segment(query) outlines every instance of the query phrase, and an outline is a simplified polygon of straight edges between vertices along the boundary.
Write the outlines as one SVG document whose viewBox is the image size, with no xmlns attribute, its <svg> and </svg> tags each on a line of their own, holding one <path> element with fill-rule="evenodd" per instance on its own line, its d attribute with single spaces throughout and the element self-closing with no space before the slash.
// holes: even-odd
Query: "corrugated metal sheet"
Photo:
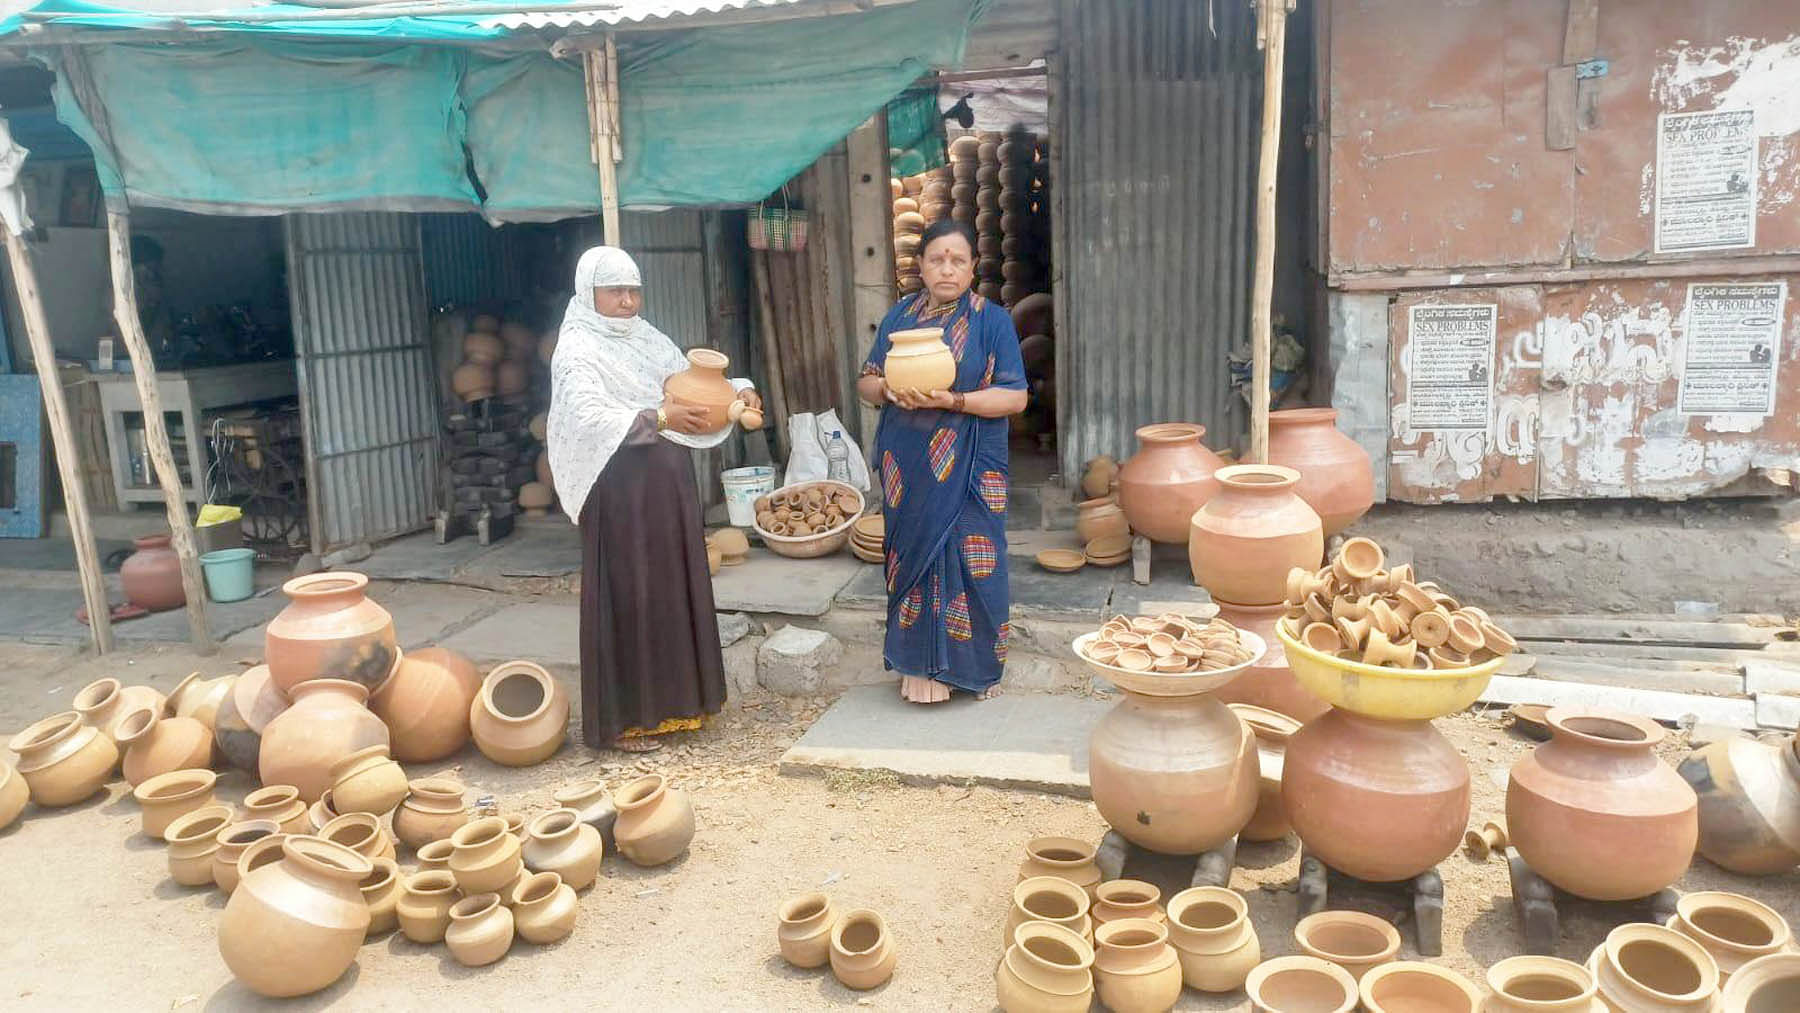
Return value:
<svg viewBox="0 0 1800 1013">
<path fill-rule="evenodd" d="M 425 277 L 429 302 L 432 307 L 484 305 L 495 300 L 507 301 L 525 298 L 528 291 L 521 257 L 511 255 L 511 229 L 496 228 L 475 214 L 428 213 L 419 215 Z"/>
<path fill-rule="evenodd" d="M 391 213 L 292 215 L 286 218 L 292 316 L 307 450 L 314 550 L 323 551 L 353 543 L 389 537 L 427 526 L 432 513 L 438 462 L 437 421 L 419 221 L 416 216 Z"/>
<path fill-rule="evenodd" d="M 1059 249 L 1058 385 L 1060 450 L 1065 474 L 1076 475 L 1082 462 L 1098 454 L 1128 455 L 1135 449 L 1134 430 L 1149 422 L 1176 420 L 1203 423 L 1211 446 L 1230 444 L 1244 423 L 1242 402 L 1229 391 L 1227 352 L 1248 334 L 1261 63 L 1248 4 L 1214 4 L 1215 37 L 1208 27 L 1207 5 L 1176 0 L 1088 0 L 1073 6 L 1062 32 L 1065 72 L 1058 95 L 1061 162 L 1051 186 L 1063 188 Z"/>
<path fill-rule="evenodd" d="M 767 8 L 788 7 L 810 2 L 806 0 L 680 0 L 621 0 L 615 8 L 606 10 L 559 11 L 554 9 L 500 15 L 482 22 L 483 26 L 513 29 L 591 27 L 678 20 L 700 16 Z"/>
<path fill-rule="evenodd" d="M 1058 47 L 1058 21 L 1055 6 L 1048 0 L 991 0 L 987 9 L 971 29 L 965 48 L 964 68 L 974 70 L 1024 66 L 1044 58 Z"/>
</svg>

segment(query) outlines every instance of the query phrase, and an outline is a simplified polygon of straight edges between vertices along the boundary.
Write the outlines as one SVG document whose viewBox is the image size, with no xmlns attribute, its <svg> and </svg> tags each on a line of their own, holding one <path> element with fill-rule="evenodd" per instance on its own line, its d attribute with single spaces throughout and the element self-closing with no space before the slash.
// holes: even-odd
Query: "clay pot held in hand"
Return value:
<svg viewBox="0 0 1800 1013">
<path fill-rule="evenodd" d="M 1093 963 L 1094 955 L 1089 943 L 1079 935 L 1061 926 L 1033 921 L 1018 927 L 996 972 L 998 1006 L 1006 1013 L 1088 1013 L 1094 994 Z"/>
<path fill-rule="evenodd" d="M 516 934 L 534 945 L 545 945 L 559 941 L 572 933 L 578 916 L 579 904 L 575 890 L 553 872 L 543 872 L 527 876 L 518 881 L 508 899 L 513 912 Z"/>
<path fill-rule="evenodd" d="M 453 848 L 449 869 L 456 878 L 457 886 L 465 896 L 486 893 L 496 893 L 512 884 L 522 870 L 521 845 L 517 837 L 507 831 L 505 820 L 498 817 L 487 817 L 472 822 L 457 830 L 451 837 Z"/>
<path fill-rule="evenodd" d="M 470 708 L 483 683 L 474 665 L 462 655 L 444 648 L 432 647 L 405 654 L 392 677 L 371 695 L 370 708 L 389 727 L 393 759 L 410 763 L 432 762 L 452 755 L 469 740 Z"/>
<path fill-rule="evenodd" d="M 140 807 L 142 832 L 146 837 L 161 840 L 168 826 L 175 818 L 213 803 L 217 774 L 207 769 L 180 769 L 148 778 L 135 787 L 133 794 Z"/>
<path fill-rule="evenodd" d="M 539 763 L 554 754 L 566 737 L 570 706 L 568 696 L 559 682 L 540 666 L 527 661 L 513 661 L 499 665 L 488 674 L 470 709 L 470 727 L 477 746 L 488 759 L 506 766 L 525 766 Z"/>
<path fill-rule="evenodd" d="M 1098 538 L 1129 536 L 1130 528 L 1123 512 L 1114 498 L 1109 495 L 1079 503 L 1077 509 L 1076 532 L 1083 545 Z"/>
<path fill-rule="evenodd" d="M 516 932 L 512 911 L 501 903 L 500 895 L 489 892 L 465 897 L 450 908 L 449 917 L 450 923 L 444 935 L 444 942 L 451 955 L 461 964 L 472 967 L 489 965 L 504 956 L 511 947 Z"/>
<path fill-rule="evenodd" d="M 1800 864 L 1800 758 L 1792 738 L 1776 746 L 1741 736 L 1714 742 L 1689 754 L 1676 769 L 1697 793 L 1699 829 L 1698 851 L 1712 862 L 1730 871 L 1750 875 L 1769 875 L 1788 871 Z"/>
<path fill-rule="evenodd" d="M 778 913 L 778 945 L 783 958 L 796 967 L 811 969 L 828 963 L 830 934 L 836 919 L 836 911 L 828 896 L 821 892 L 811 892 L 791 898 L 783 903 Z"/>
<path fill-rule="evenodd" d="M 1506 821 L 1512 846 L 1528 866 L 1555 886 L 1587 899 L 1613 901 L 1645 897 L 1679 880 L 1689 866 L 1698 837 L 1697 798 L 1692 788 L 1653 752 L 1664 733 L 1658 724 L 1636 716 L 1553 708 L 1546 717 L 1553 737 L 1513 766 L 1507 788 Z"/>
<path fill-rule="evenodd" d="M 1630 923 L 1614 928 L 1590 956 L 1586 967 L 1596 978 L 1599 995 L 1610 1009 L 1628 1013 L 1708 1013 L 1718 1008 L 1719 976 L 1715 962 L 1698 944 L 1671 929 L 1651 924 Z"/>
<path fill-rule="evenodd" d="M 111 738 L 83 722 L 82 716 L 73 711 L 66 711 L 38 721 L 14 736 L 7 746 L 19 756 L 15 770 L 25 783 L 31 800 L 42 808 L 68 806 L 83 801 L 102 789 L 118 762 L 119 752 Z"/>
<path fill-rule="evenodd" d="M 635 864 L 642 866 L 661 865 L 677 857 L 686 850 L 695 833 L 694 811 L 686 792 L 669 786 L 661 774 L 649 774 L 629 782 L 614 793 L 614 802 L 619 814 L 614 829 L 619 852 Z"/>
<path fill-rule="evenodd" d="M 1606 1008 L 1597 997 L 1597 986 L 1591 973 L 1580 964 L 1548 956 L 1518 956 L 1503 960 L 1489 967 L 1485 976 L 1492 993 L 1482 1008 L 1483 1013 L 1605 1013 Z"/>
<path fill-rule="evenodd" d="M 423 778 L 409 782 L 409 794 L 395 812 L 393 822 L 395 834 L 403 844 L 416 851 L 431 842 L 448 839 L 456 830 L 470 822 L 464 803 L 465 788 L 460 782 L 447 778 Z"/>
<path fill-rule="evenodd" d="M 1144 919 L 1126 919 L 1097 927 L 1095 934 L 1094 976 L 1098 995 L 1102 1003 L 1115 1013 L 1163 1013 L 1173 1007 L 1182 990 L 1182 971 L 1175 949 L 1168 944 L 1168 932 L 1164 924 Z"/>
<path fill-rule="evenodd" d="M 1424 961 L 1400 961 L 1376 967 L 1362 977 L 1359 990 L 1365 1013 L 1476 1013 L 1482 1001 L 1482 993 L 1476 985 L 1455 972 Z"/>
<path fill-rule="evenodd" d="M 198 721 L 188 718 L 162 718 L 156 710 L 141 707 L 120 717 L 114 728 L 114 736 L 123 751 L 121 766 L 126 781 L 135 788 L 152 777 L 177 770 L 210 768 L 212 749 L 211 731 Z"/>
<path fill-rule="evenodd" d="M 372 918 L 359 886 L 374 871 L 370 861 L 344 847 L 301 835 L 284 841 L 281 860 L 246 873 L 232 895 L 219 924 L 219 950 L 230 971 L 249 989 L 268 998 L 307 995 L 331 985 L 350 967 L 367 933 Z"/>
<path fill-rule="evenodd" d="M 242 860 L 256 844 L 272 839 L 284 840 L 287 835 L 281 833 L 279 825 L 273 821 L 257 819 L 228 824 L 215 835 L 218 846 L 212 857 L 211 872 L 214 883 L 227 895 L 233 892 L 241 881 Z M 278 860 L 279 850 L 270 860 Z M 278 843 L 270 847 L 280 848 Z"/>
<path fill-rule="evenodd" d="M 215 743 L 224 759 L 238 769 L 256 773 L 258 769 L 262 733 L 270 721 L 288 708 L 290 702 L 274 685 L 267 665 L 257 665 L 247 670 L 235 680 L 231 690 L 221 703 L 213 725 Z"/>
<path fill-rule="evenodd" d="M 264 731 L 259 752 L 259 771 L 264 784 L 292 784 L 308 804 L 317 801 L 332 784 L 332 768 L 343 758 L 374 745 L 388 746 L 387 727 L 366 708 L 367 690 L 359 683 L 336 679 L 315 679 L 299 684 L 293 692 L 293 705 L 271 721 Z"/>
<path fill-rule="evenodd" d="M 1337 411 L 1329 408 L 1297 408 L 1269 413 L 1267 463 L 1293 469 L 1302 476 L 1295 492 L 1320 515 L 1326 538 L 1345 529 L 1369 511 L 1374 499 L 1373 469 L 1368 452 L 1336 428 Z"/>
<path fill-rule="evenodd" d="M 425 870 L 405 879 L 396 908 L 397 919 L 402 933 L 412 942 L 426 944 L 441 942 L 449 923 L 449 911 L 458 898 L 456 879 L 448 870 Z"/>
<path fill-rule="evenodd" d="M 398 925 L 397 907 L 402 888 L 400 869 L 391 857 L 372 860 L 372 872 L 359 883 L 359 889 L 369 910 L 370 924 L 365 933 L 365 939 L 393 931 Z"/>
<path fill-rule="evenodd" d="M 1039 837 L 1028 841 L 1025 850 L 1025 859 L 1019 867 L 1015 883 L 1036 877 L 1045 876 L 1063 879 L 1081 888 L 1093 900 L 1102 875 L 1096 864 L 1096 848 L 1083 840 L 1064 837 Z"/>
<path fill-rule="evenodd" d="M 265 657 L 276 687 L 292 700 L 296 688 L 304 681 L 329 678 L 354 682 L 371 691 L 381 685 L 392 673 L 399 656 L 392 617 L 385 609 L 366 597 L 367 576 L 350 572 L 322 572 L 289 580 L 281 589 L 292 600 L 265 629 Z"/>
<path fill-rule="evenodd" d="M 893 331 L 890 335 L 890 348 L 883 367 L 884 376 L 890 389 L 910 389 L 925 392 L 948 390 L 956 378 L 956 360 L 944 341 L 942 328 L 917 328 Z"/>
<path fill-rule="evenodd" d="M 1282 714 L 1253 706 L 1233 704 L 1229 707 L 1250 729 L 1255 737 L 1259 769 L 1259 793 L 1256 811 L 1239 835 L 1241 840 L 1258 841 L 1280 840 L 1292 830 L 1281 799 L 1282 773 L 1287 743 L 1293 734 L 1299 730 L 1301 723 Z"/>
<path fill-rule="evenodd" d="M 170 534 L 161 534 L 134 538 L 135 552 L 121 564 L 119 572 L 121 587 L 129 603 L 151 611 L 163 611 L 182 607 L 186 601 L 181 575 L 179 556 L 172 547 Z"/>
<path fill-rule="evenodd" d="M 687 351 L 688 368 L 669 376 L 664 382 L 664 392 L 670 399 L 706 408 L 705 432 L 716 432 L 730 425 L 729 408 L 737 399 L 736 391 L 724 373 L 730 361 L 727 356 L 713 349 L 697 348 Z"/>
<path fill-rule="evenodd" d="M 1294 935 L 1296 942 L 1305 954 L 1329 961 L 1343 968 L 1359 981 L 1370 969 L 1396 959 L 1401 943 L 1400 936 L 1392 924 L 1385 919 L 1357 911 L 1326 910 L 1307 916 L 1295 924 Z"/>
<path fill-rule="evenodd" d="M 1697 943 L 1715 960 L 1723 981 L 1752 960 L 1792 949 L 1793 935 L 1787 922 L 1773 908 L 1749 897 L 1721 891 L 1702 891 L 1683 895 L 1677 902 L 1677 913 L 1666 925 Z"/>
<path fill-rule="evenodd" d="M 1261 960 L 1260 941 L 1249 919 L 1247 905 L 1241 895 L 1229 889 L 1211 886 L 1190 888 L 1171 897 L 1168 904 L 1169 940 L 1176 950 L 1185 984 L 1197 990 L 1212 993 L 1231 992 L 1243 987 L 1248 974 Z"/>
<path fill-rule="evenodd" d="M 1221 489 L 1194 515 L 1188 545 L 1193 578 L 1216 599 L 1249 605 L 1267 605 L 1285 601 L 1287 575 L 1293 567 L 1315 569 L 1323 557 L 1324 543 L 1320 517 L 1293 492 L 1299 475 L 1291 469 L 1265 465 L 1236 465 L 1218 470 L 1215 477 Z"/>
<path fill-rule="evenodd" d="M 4 830 L 16 820 L 29 800 L 29 789 L 24 780 L 8 762 L 0 759 L 0 830 Z"/>
<path fill-rule="evenodd" d="M 1274 631 L 1286 610 L 1286 605 L 1248 606 L 1216 601 L 1220 617 L 1241 629 L 1256 633 L 1268 647 L 1264 656 L 1226 685 L 1213 692 L 1216 698 L 1228 704 L 1247 704 L 1273 711 L 1304 723 L 1324 713 L 1330 706 L 1303 688 L 1289 666 L 1284 646 Z"/>
<path fill-rule="evenodd" d="M 356 751 L 338 761 L 333 767 L 331 795 L 334 808 L 340 813 L 360 813 L 383 815 L 393 810 L 408 795 L 408 782 L 404 771 L 399 764 L 389 757 L 387 745 L 377 744 Z"/>
<path fill-rule="evenodd" d="M 847 913 L 834 928 L 831 937 L 830 962 L 834 976 L 845 987 L 855 990 L 870 990 L 883 984 L 892 976 L 897 960 L 897 953 L 884 921 L 879 914 L 870 910 L 854 910 Z"/>
<path fill-rule="evenodd" d="M 535 873 L 554 872 L 572 889 L 578 891 L 589 887 L 596 877 L 603 858 L 603 843 L 598 830 L 582 822 L 574 809 L 556 809 L 542 814 L 528 824 L 522 848 L 522 856 L 526 867 Z"/>
<path fill-rule="evenodd" d="M 193 718 L 211 729 L 215 727 L 217 714 L 224 701 L 230 694 L 237 680 L 237 676 L 223 676 L 210 680 L 202 680 L 197 672 L 189 675 L 169 694 L 166 703 L 166 711 L 169 716 Z"/>
<path fill-rule="evenodd" d="M 214 884 L 213 859 L 220 846 L 218 835 L 231 824 L 233 817 L 231 808 L 220 803 L 197 809 L 176 818 L 165 828 L 164 838 L 167 843 L 165 855 L 171 878 L 180 885 L 192 887 Z"/>
<path fill-rule="evenodd" d="M 1200 443 L 1205 431 L 1203 426 L 1185 423 L 1161 423 L 1137 429 L 1140 450 L 1121 466 L 1118 473 L 1118 501 L 1134 531 L 1155 541 L 1170 544 L 1187 544 L 1192 516 L 1220 489 L 1214 475 L 1224 462 Z"/>
<path fill-rule="evenodd" d="M 1301 955 L 1272 958 L 1253 969 L 1246 980 L 1245 989 L 1254 1009 L 1260 1013 L 1293 1013 L 1304 1010 L 1308 1013 L 1348 1013 L 1358 1004 L 1358 984 L 1343 968 L 1322 959 Z"/>
<path fill-rule="evenodd" d="M 103 678 L 88 684 L 75 694 L 72 707 L 81 717 L 82 723 L 98 729 L 116 745 L 117 741 L 113 734 L 118 719 L 131 711 L 145 706 L 161 714 L 167 703 L 163 694 L 148 686 L 125 686 L 116 678 Z"/>
</svg>

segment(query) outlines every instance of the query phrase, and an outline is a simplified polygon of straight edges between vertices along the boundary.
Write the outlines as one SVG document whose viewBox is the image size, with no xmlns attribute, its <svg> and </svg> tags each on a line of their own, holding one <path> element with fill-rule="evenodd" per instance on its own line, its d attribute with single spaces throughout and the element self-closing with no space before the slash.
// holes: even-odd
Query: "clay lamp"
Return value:
<svg viewBox="0 0 1800 1013">
<path fill-rule="evenodd" d="M 1334 618 L 1327 598 L 1321 594 L 1315 593 L 1307 597 L 1304 601 L 1303 607 L 1305 615 L 1314 622 L 1326 622 Z"/>
<path fill-rule="evenodd" d="M 1361 581 L 1374 577 L 1382 569 L 1386 555 L 1377 543 L 1367 537 L 1356 537 L 1347 540 L 1341 548 L 1332 568 L 1340 582 Z"/>
<path fill-rule="evenodd" d="M 1464 606 L 1459 610 L 1468 615 L 1479 623 L 1487 623 L 1492 622 L 1491 616 L 1484 610 L 1476 606 Z"/>
<path fill-rule="evenodd" d="M 1376 599 L 1369 603 L 1368 615 L 1376 627 L 1382 631 L 1391 641 L 1401 637 L 1405 628 L 1399 616 L 1385 600 Z"/>
<path fill-rule="evenodd" d="M 1412 619 L 1410 629 L 1413 639 L 1427 650 L 1444 646 L 1449 639 L 1450 629 L 1449 617 L 1436 609 L 1421 612 Z"/>
<path fill-rule="evenodd" d="M 1370 637 L 1373 622 L 1367 617 L 1362 618 L 1338 618 L 1335 625 L 1345 650 L 1360 651 Z"/>
<path fill-rule="evenodd" d="M 1504 851 L 1510 844 L 1505 826 L 1496 821 L 1490 820 L 1479 830 L 1470 829 L 1465 835 L 1463 848 L 1466 855 L 1472 860 L 1478 862 L 1486 862 L 1493 852 Z"/>
<path fill-rule="evenodd" d="M 1182 655 L 1177 654 L 1157 658 L 1153 665 L 1153 670 L 1162 674 L 1183 674 L 1188 672 L 1194 660 Z"/>
<path fill-rule="evenodd" d="M 1308 647 L 1325 654 L 1333 654 L 1345 646 L 1338 630 L 1334 626 L 1321 622 L 1315 622 L 1306 626 L 1299 639 Z"/>
<path fill-rule="evenodd" d="M 1147 644 L 1147 638 L 1141 634 L 1134 632 L 1122 632 L 1112 636 L 1112 641 L 1122 648 L 1143 650 Z"/>
<path fill-rule="evenodd" d="M 1146 647 L 1152 656 L 1159 659 L 1165 659 L 1175 654 L 1177 647 L 1177 639 L 1173 636 L 1166 632 L 1158 632 L 1148 636 Z"/>
<path fill-rule="evenodd" d="M 1154 657 L 1144 649 L 1131 648 L 1120 651 L 1116 658 L 1115 665 L 1120 668 L 1139 672 L 1148 671 L 1154 666 Z"/>
<path fill-rule="evenodd" d="M 1428 649 L 1427 654 L 1433 669 L 1454 669 L 1467 667 L 1471 661 L 1467 656 L 1445 646 L 1441 646 Z"/>
<path fill-rule="evenodd" d="M 1483 638 L 1485 649 L 1495 655 L 1506 656 L 1517 650 L 1518 645 L 1515 639 L 1490 621 L 1481 621 L 1480 628 Z"/>
<path fill-rule="evenodd" d="M 1400 564 L 1390 569 L 1392 580 L 1396 589 L 1403 585 L 1413 583 L 1415 574 L 1411 564 Z"/>
<path fill-rule="evenodd" d="M 1179 655 L 1192 659 L 1199 659 L 1205 656 L 1206 648 L 1204 643 L 1192 637 L 1185 637 L 1176 642 L 1176 650 Z"/>
<path fill-rule="evenodd" d="M 1437 605 L 1446 611 L 1453 614 L 1464 609 L 1459 601 L 1449 594 L 1439 591 L 1432 591 L 1432 596 Z"/>
<path fill-rule="evenodd" d="M 1290 570 L 1287 582 L 1287 602 L 1296 605 L 1302 604 L 1312 595 L 1328 595 L 1330 591 L 1330 581 L 1316 573 L 1295 566 Z"/>
<path fill-rule="evenodd" d="M 1114 663 L 1121 652 L 1120 647 L 1116 644 L 1103 640 L 1092 643 L 1087 650 L 1088 657 L 1095 662 L 1105 665 L 1110 665 Z"/>
<path fill-rule="evenodd" d="M 1350 618 L 1355 619 L 1362 619 L 1368 615 L 1369 599 L 1350 596 L 1346 595 L 1335 598 L 1331 606 L 1331 618 L 1336 619 Z"/>
<path fill-rule="evenodd" d="M 1411 581 L 1405 581 L 1396 585 L 1394 592 L 1400 600 L 1413 609 L 1415 615 L 1432 611 L 1437 606 L 1433 597 Z"/>
<path fill-rule="evenodd" d="M 1468 616 L 1460 614 L 1452 614 L 1448 622 L 1449 629 L 1447 643 L 1449 647 L 1463 654 L 1472 654 L 1483 647 L 1485 643 L 1485 636 L 1479 624 Z"/>
<path fill-rule="evenodd" d="M 1368 664 L 1402 668 L 1411 668 L 1417 647 L 1409 641 L 1394 641 L 1382 630 L 1376 629 L 1369 631 L 1363 654 L 1363 661 Z"/>
</svg>

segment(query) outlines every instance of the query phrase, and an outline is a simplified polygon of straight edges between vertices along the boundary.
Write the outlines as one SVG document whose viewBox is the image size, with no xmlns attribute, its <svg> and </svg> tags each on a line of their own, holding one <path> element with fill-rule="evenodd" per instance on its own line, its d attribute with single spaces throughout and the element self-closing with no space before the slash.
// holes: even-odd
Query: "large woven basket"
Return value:
<svg viewBox="0 0 1800 1013">
<path fill-rule="evenodd" d="M 808 487 L 822 486 L 851 493 L 857 500 L 857 509 L 839 524 L 825 532 L 799 537 L 776 535 L 764 530 L 760 524 L 753 522 L 753 528 L 771 552 L 788 558 L 817 558 L 839 552 L 847 545 L 852 526 L 867 506 L 862 494 L 853 487 L 842 483 L 826 480 L 795 483 L 775 490 L 770 496 Z"/>
</svg>

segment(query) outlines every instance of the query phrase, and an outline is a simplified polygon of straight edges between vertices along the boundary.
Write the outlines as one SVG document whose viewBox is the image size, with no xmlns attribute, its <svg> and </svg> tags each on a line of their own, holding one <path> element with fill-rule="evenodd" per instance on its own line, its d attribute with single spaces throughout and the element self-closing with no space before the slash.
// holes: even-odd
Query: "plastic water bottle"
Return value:
<svg viewBox="0 0 1800 1013">
<path fill-rule="evenodd" d="M 826 448 L 826 454 L 828 461 L 828 476 L 831 480 L 848 484 L 850 480 L 850 473 L 848 463 L 848 450 L 840 432 L 833 430 L 829 435 L 829 441 Z"/>
</svg>

